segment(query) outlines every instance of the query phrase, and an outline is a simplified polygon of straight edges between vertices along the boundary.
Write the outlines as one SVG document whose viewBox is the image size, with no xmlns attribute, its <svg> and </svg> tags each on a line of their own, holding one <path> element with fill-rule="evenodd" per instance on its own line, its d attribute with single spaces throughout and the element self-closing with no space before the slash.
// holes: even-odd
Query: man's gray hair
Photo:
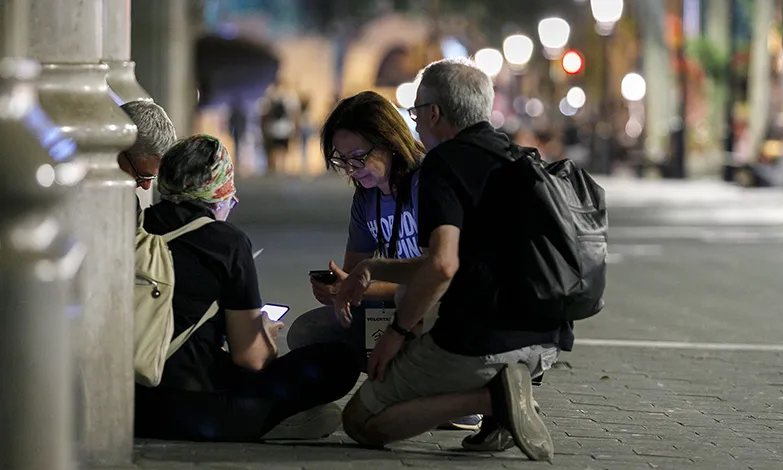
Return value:
<svg viewBox="0 0 783 470">
<path fill-rule="evenodd" d="M 478 68 L 474 62 L 468 59 L 445 59 L 431 63 L 420 72 L 418 79 L 425 92 L 426 104 L 437 104 L 445 116 L 457 129 L 461 130 L 483 121 L 490 121 L 493 109 L 494 97 L 494 89 L 492 79 L 484 72 Z"/>
<path fill-rule="evenodd" d="M 126 149 L 127 154 L 134 157 L 149 156 L 161 156 L 173 146 L 176 141 L 176 130 L 164 109 L 150 100 L 139 100 L 126 103 L 120 106 L 137 127 L 138 131 L 136 141 L 130 148 Z"/>
</svg>

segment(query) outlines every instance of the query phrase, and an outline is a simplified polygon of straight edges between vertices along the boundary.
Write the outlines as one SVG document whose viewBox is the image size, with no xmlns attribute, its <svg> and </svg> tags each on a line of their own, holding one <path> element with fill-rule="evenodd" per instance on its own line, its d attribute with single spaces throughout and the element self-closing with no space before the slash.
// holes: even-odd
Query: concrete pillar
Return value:
<svg viewBox="0 0 783 470">
<path fill-rule="evenodd" d="M 749 115 L 748 129 L 751 135 L 752 160 L 757 162 L 757 156 L 767 136 L 767 128 L 770 121 L 771 99 L 771 57 L 768 45 L 768 39 L 775 20 L 775 0 L 757 0 L 753 6 L 752 35 L 749 69 L 748 73 Z"/>
<path fill-rule="evenodd" d="M 64 138 L 38 105 L 35 84 L 39 71 L 38 63 L 22 58 L 27 52 L 28 0 L 1 0 L 0 5 L 0 143 L 0 190 L 3 202 L 0 206 L 0 355 L 0 468 L 4 470 L 75 470 L 72 412 L 73 405 L 71 357 L 68 320 L 66 314 L 66 293 L 76 270 L 80 267 L 84 251 L 80 245 L 71 243 L 67 232 L 56 218 L 71 194 L 70 187 L 79 183 L 82 173 L 77 164 L 68 160 L 75 150 L 75 145 Z"/>
<path fill-rule="evenodd" d="M 107 82 L 109 86 L 109 92 L 114 101 L 119 105 L 132 101 L 143 100 L 152 100 L 149 94 L 137 82 L 135 74 L 135 62 L 131 61 L 131 0 L 103 0 L 104 16 L 103 39 L 103 62 L 109 66 L 109 71 L 107 75 Z M 149 206 L 152 202 L 154 188 L 149 190 L 137 189 L 136 192 L 142 208 Z"/>
<path fill-rule="evenodd" d="M 133 443 L 133 270 L 135 217 L 134 182 L 117 166 L 117 154 L 135 141 L 136 128 L 109 96 L 106 78 L 109 67 L 103 63 L 103 0 L 32 0 L 30 38 L 30 54 L 43 64 L 38 93 L 42 107 L 64 134 L 78 143 L 78 160 L 87 165 L 87 173 L 73 204 L 66 210 L 65 219 L 72 224 L 75 233 L 89 251 L 79 279 L 84 297 L 84 306 L 76 346 L 83 386 L 80 444 L 83 458 L 89 462 L 111 465 L 130 463 Z"/>
<path fill-rule="evenodd" d="M 635 4 L 640 10 L 640 16 L 649 19 L 640 24 L 642 32 L 642 44 L 643 72 L 647 85 L 647 91 L 644 102 L 646 110 L 646 135 L 645 146 L 648 159 L 655 164 L 663 164 L 667 156 L 670 143 L 670 135 L 675 112 L 674 105 L 676 101 L 674 77 L 670 67 L 660 65 L 669 63 L 671 59 L 669 50 L 665 38 L 664 26 L 665 22 L 665 2 L 657 1 L 652 2 L 640 1 Z"/>
<path fill-rule="evenodd" d="M 109 66 L 109 71 L 107 75 L 107 81 L 114 99 L 119 105 L 131 101 L 151 99 L 150 95 L 140 86 L 135 77 L 135 64 L 131 59 L 131 0 L 103 0 L 104 16 L 103 41 L 103 62 Z"/>
<path fill-rule="evenodd" d="M 195 40 L 203 14 L 198 8 L 199 3 L 188 0 L 134 0 L 132 6 L 131 55 L 137 63 L 136 73 L 139 83 L 146 89 L 156 102 L 166 110 L 180 136 L 190 135 L 193 127 L 192 119 L 197 100 L 194 59 Z"/>
<path fill-rule="evenodd" d="M 731 53 L 731 11 L 733 2 L 725 0 L 709 0 L 705 13 L 706 35 L 721 56 L 728 59 Z M 709 79 L 709 93 L 710 119 L 714 137 L 716 153 L 722 152 L 724 143 L 730 130 L 726 124 L 726 114 L 728 95 L 728 84 L 726 78 L 722 80 Z M 724 155 L 720 154 L 721 160 Z"/>
</svg>

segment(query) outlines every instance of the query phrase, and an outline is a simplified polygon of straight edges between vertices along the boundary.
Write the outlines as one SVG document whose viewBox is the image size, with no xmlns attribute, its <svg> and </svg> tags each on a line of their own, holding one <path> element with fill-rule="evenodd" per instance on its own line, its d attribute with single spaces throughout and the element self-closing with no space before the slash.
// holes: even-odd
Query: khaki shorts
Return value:
<svg viewBox="0 0 783 470">
<path fill-rule="evenodd" d="M 421 337 L 407 342 L 402 349 L 389 365 L 383 382 L 365 380 L 358 392 L 361 402 L 373 414 L 377 414 L 390 406 L 422 397 L 475 390 L 484 386 L 508 363 L 527 363 L 532 377 L 537 377 L 550 368 L 557 359 L 559 351 L 556 345 L 538 345 L 494 355 L 475 357 L 450 353 L 437 346 L 428 333 Z"/>
</svg>

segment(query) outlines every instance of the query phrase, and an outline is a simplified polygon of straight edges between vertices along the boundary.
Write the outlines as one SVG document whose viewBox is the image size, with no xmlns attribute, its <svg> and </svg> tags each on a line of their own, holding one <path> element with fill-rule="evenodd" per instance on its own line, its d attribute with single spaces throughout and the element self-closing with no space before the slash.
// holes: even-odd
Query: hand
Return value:
<svg viewBox="0 0 783 470">
<path fill-rule="evenodd" d="M 403 345 L 405 338 L 401 335 L 391 329 L 387 329 L 383 334 L 376 344 L 368 363 L 367 370 L 368 377 L 370 381 L 378 380 L 382 382 L 384 381 L 387 368 L 388 365 L 397 354 Z"/>
<path fill-rule="evenodd" d="M 349 276 L 349 274 L 336 265 L 335 260 L 334 262 L 333 260 L 329 262 L 329 269 L 335 274 L 338 279 L 337 284 L 338 284 L 344 280 Z"/>
<path fill-rule="evenodd" d="M 263 318 L 263 325 L 269 337 L 276 340 L 278 336 L 281 329 L 285 326 L 283 322 L 277 321 L 273 321 L 268 317 L 267 312 L 262 312 Z"/>
<path fill-rule="evenodd" d="M 323 305 L 330 306 L 334 304 L 334 297 L 333 288 L 334 286 L 322 283 L 312 278 L 310 280 L 314 297 Z"/>
<path fill-rule="evenodd" d="M 341 282 L 334 298 L 334 303 L 335 313 L 342 326 L 346 328 L 349 327 L 352 321 L 352 315 L 350 309 L 351 305 L 358 305 L 364 293 L 368 288 L 371 282 L 371 260 L 366 260 L 359 263 L 349 275 Z"/>
<path fill-rule="evenodd" d="M 330 261 L 329 265 L 329 269 L 335 274 L 338 279 L 336 283 L 330 285 L 319 282 L 312 278 L 311 279 L 312 290 L 315 297 L 320 303 L 326 306 L 332 306 L 334 303 L 334 297 L 339 288 L 341 281 L 348 277 L 348 274 L 336 265 L 335 261 Z"/>
<path fill-rule="evenodd" d="M 270 320 L 270 323 L 268 327 L 268 331 L 269 333 L 272 338 L 277 339 L 280 330 L 285 326 L 283 322 L 278 321 L 272 322 Z"/>
</svg>

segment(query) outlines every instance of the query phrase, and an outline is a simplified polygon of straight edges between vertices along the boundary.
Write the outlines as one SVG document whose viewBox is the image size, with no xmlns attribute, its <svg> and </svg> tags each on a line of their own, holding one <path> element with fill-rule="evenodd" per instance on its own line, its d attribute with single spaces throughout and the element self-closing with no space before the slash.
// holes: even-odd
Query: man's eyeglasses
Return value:
<svg viewBox="0 0 783 470">
<path fill-rule="evenodd" d="M 408 112 L 410 117 L 413 121 L 417 121 L 417 109 L 420 108 L 433 105 L 435 103 L 427 103 L 423 104 L 417 105 L 407 109 Z"/>
<path fill-rule="evenodd" d="M 334 150 L 330 159 L 331 164 L 336 168 L 345 170 L 346 168 L 359 169 L 364 168 L 365 164 L 365 160 L 369 157 L 374 150 L 374 147 L 368 151 L 358 156 L 344 157 L 340 156 L 336 149 Z"/>
<path fill-rule="evenodd" d="M 138 186 L 146 182 L 154 181 L 157 177 L 157 175 L 141 175 L 135 166 L 132 160 L 126 152 L 122 152 L 131 167 L 135 175 L 135 181 Z"/>
</svg>

